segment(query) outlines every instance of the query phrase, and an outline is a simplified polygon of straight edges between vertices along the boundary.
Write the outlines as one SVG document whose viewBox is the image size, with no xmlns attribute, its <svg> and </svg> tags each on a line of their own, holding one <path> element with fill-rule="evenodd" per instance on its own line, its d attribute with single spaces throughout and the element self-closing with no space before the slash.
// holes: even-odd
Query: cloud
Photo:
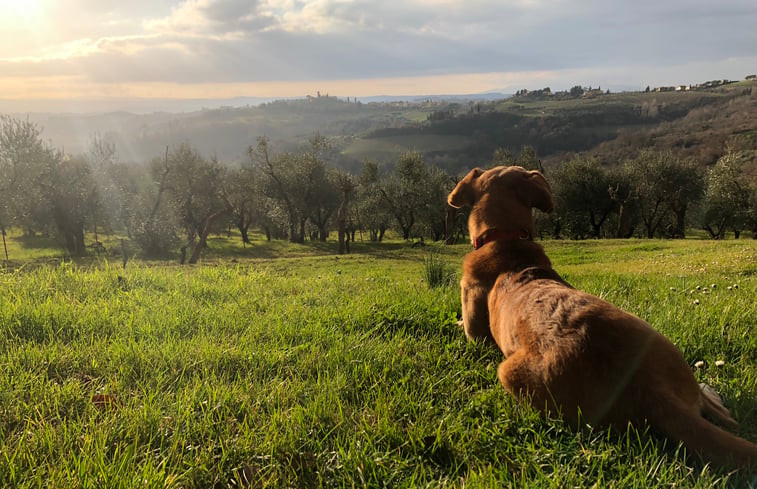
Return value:
<svg viewBox="0 0 757 489">
<path fill-rule="evenodd" d="M 22 46 L 0 49 L 0 69 L 5 77 L 43 76 L 76 76 L 90 83 L 228 83 L 416 77 L 502 72 L 622 73 L 638 77 L 637 67 L 649 69 L 713 62 L 754 57 L 757 40 L 757 5 L 753 0 L 685 1 L 533 0 L 402 0 L 182 0 L 167 4 L 146 0 L 60 0 L 50 3 L 47 30 Z"/>
<path fill-rule="evenodd" d="M 253 1 L 227 0 L 187 0 L 174 8 L 169 16 L 163 18 L 147 20 L 144 25 L 148 30 L 172 36 L 205 37 L 213 39 L 234 39 L 247 37 L 269 26 L 275 22 L 274 18 L 260 9 L 259 2 Z"/>
</svg>

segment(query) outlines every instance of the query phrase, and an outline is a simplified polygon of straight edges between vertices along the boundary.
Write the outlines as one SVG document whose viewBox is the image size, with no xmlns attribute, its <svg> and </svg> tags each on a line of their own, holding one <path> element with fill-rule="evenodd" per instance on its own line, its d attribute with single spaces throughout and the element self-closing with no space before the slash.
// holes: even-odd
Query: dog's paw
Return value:
<svg viewBox="0 0 757 489">
<path fill-rule="evenodd" d="M 701 390 L 703 402 L 702 409 L 702 413 L 713 419 L 722 426 L 735 430 L 739 425 L 732 416 L 730 412 L 726 407 L 722 398 L 717 391 L 707 384 L 701 383 L 699 385 Z"/>
<path fill-rule="evenodd" d="M 458 320 L 456 324 L 457 324 L 458 327 L 463 328 L 464 328 L 464 324 L 463 320 Z"/>
<path fill-rule="evenodd" d="M 713 388 L 709 385 L 705 383 L 699 383 L 700 389 L 703 395 L 707 397 L 714 403 L 721 406 L 725 406 L 723 400 L 719 393 Z"/>
</svg>

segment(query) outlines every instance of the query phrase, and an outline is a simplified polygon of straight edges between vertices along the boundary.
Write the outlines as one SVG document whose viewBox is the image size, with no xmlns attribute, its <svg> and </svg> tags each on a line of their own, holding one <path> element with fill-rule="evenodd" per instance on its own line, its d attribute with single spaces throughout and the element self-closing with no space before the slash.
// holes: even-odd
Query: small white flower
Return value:
<svg viewBox="0 0 757 489">
<path fill-rule="evenodd" d="M 723 367 L 725 364 L 726 363 L 722 360 L 718 360 L 715 362 L 715 366 L 718 367 Z"/>
<path fill-rule="evenodd" d="M 739 285 L 738 284 L 734 284 L 733 287 L 734 289 L 738 289 Z"/>
<path fill-rule="evenodd" d="M 694 302 L 695 305 L 699 305 L 700 303 L 701 302 L 697 299 L 695 299 Z"/>
<path fill-rule="evenodd" d="M 701 290 L 701 286 L 697 285 L 696 288 L 696 290 Z"/>
<path fill-rule="evenodd" d="M 711 288 L 713 289 L 716 288 L 716 284 L 712 283 L 714 284 L 711 284 Z"/>
<path fill-rule="evenodd" d="M 701 368 L 704 367 L 705 363 L 704 361 L 700 360 L 696 362 L 695 362 L 694 366 L 697 368 Z"/>
<path fill-rule="evenodd" d="M 727 290 L 732 290 L 732 287 L 731 286 L 727 286 Z"/>
</svg>

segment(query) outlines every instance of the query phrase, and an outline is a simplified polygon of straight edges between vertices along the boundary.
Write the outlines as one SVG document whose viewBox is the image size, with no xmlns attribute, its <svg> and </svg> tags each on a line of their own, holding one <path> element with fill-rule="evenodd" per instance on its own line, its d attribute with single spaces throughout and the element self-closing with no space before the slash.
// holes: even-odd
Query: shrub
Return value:
<svg viewBox="0 0 757 489">
<path fill-rule="evenodd" d="M 172 222 L 155 219 L 149 219 L 137 225 L 134 231 L 134 239 L 146 257 L 166 257 L 170 255 L 172 249 L 176 247 L 179 241 L 176 227 Z"/>
</svg>

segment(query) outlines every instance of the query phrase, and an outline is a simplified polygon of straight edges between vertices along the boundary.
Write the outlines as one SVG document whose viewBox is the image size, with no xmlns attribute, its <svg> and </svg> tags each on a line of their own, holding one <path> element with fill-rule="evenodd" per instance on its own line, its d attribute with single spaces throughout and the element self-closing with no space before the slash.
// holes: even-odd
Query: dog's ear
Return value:
<svg viewBox="0 0 757 489">
<path fill-rule="evenodd" d="M 475 194 L 474 187 L 476 180 L 483 172 L 483 170 L 479 168 L 474 168 L 460 181 L 448 196 L 448 202 L 451 207 L 458 208 L 462 207 L 466 205 L 471 206 L 475 203 Z"/>
<path fill-rule="evenodd" d="M 547 213 L 551 212 L 554 208 L 554 203 L 551 189 L 548 183 L 541 173 L 535 170 L 529 172 L 528 177 L 530 206 Z"/>
</svg>

